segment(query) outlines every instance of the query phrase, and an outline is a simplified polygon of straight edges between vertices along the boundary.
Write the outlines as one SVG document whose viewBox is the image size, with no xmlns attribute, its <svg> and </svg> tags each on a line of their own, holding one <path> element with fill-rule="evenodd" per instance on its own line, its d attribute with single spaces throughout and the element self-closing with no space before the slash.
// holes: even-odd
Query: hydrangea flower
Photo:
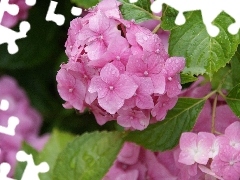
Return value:
<svg viewBox="0 0 240 180">
<path fill-rule="evenodd" d="M 11 170 L 9 176 L 13 175 L 13 173 L 16 163 L 16 154 L 20 149 L 24 141 L 25 141 L 36 149 L 41 150 L 48 139 L 48 135 L 43 136 L 39 138 L 38 134 L 40 130 L 42 120 L 40 114 L 31 106 L 29 101 L 24 91 L 18 85 L 15 79 L 8 76 L 2 76 L 0 79 L 0 125 L 6 127 L 8 126 L 8 121 L 16 117 L 19 121 L 19 123 L 16 127 L 14 136 L 10 136 L 5 134 L 0 133 L 0 162 L 8 162 L 11 166 Z"/>
<path fill-rule="evenodd" d="M 126 142 L 119 153 L 116 160 L 113 165 L 103 179 L 104 180 L 138 180 L 143 180 L 148 179 L 155 180 L 164 179 L 173 180 L 177 180 L 177 177 L 173 175 L 169 172 L 167 168 L 164 167 L 159 161 L 156 155 L 156 154 L 137 145 L 133 143 L 127 142 Z"/>
<path fill-rule="evenodd" d="M 90 109 L 96 117 L 97 122 L 101 125 L 111 120 L 116 120 L 122 126 L 128 129 L 134 129 L 143 130 L 151 123 L 164 119 L 169 109 L 173 108 L 177 101 L 178 97 L 182 88 L 180 84 L 180 71 L 182 71 L 185 65 L 185 60 L 181 57 L 169 57 L 161 40 L 157 34 L 153 34 L 150 30 L 139 25 L 131 21 L 124 20 L 119 9 L 120 2 L 113 0 L 103 0 L 98 5 L 91 9 L 87 15 L 82 18 L 75 18 L 70 24 L 67 40 L 65 44 L 66 49 L 66 53 L 69 59 L 67 63 L 62 65 L 57 75 L 58 89 L 60 95 L 65 102 L 64 108 L 74 108 L 82 112 L 86 108 Z"/>
<path fill-rule="evenodd" d="M 28 14 L 29 7 L 30 6 L 26 5 L 25 0 L 9 0 L 9 4 L 16 4 L 19 8 L 19 13 L 15 16 L 11 15 L 7 12 L 4 12 L 3 18 L 1 24 L 6 27 L 10 28 L 14 26 L 21 20 L 23 20 L 27 18 Z"/>
</svg>

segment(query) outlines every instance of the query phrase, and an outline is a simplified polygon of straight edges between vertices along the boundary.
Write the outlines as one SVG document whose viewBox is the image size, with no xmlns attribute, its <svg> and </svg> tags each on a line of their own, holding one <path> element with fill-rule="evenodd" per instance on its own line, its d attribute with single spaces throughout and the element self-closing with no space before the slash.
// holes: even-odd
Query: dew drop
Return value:
<svg viewBox="0 0 240 180">
<path fill-rule="evenodd" d="M 142 120 L 140 120 L 140 124 L 145 127 L 146 126 L 144 121 Z"/>
<path fill-rule="evenodd" d="M 172 81 L 172 77 L 168 77 L 168 80 L 171 81 Z"/>
<path fill-rule="evenodd" d="M 148 37 L 147 36 L 143 36 L 143 40 L 147 41 L 148 39 Z"/>
<path fill-rule="evenodd" d="M 148 71 L 144 71 L 143 75 L 144 74 L 146 76 L 148 76 L 149 72 L 148 74 Z"/>
<path fill-rule="evenodd" d="M 178 85 L 178 88 L 181 89 L 182 89 L 182 87 L 179 83 Z"/>
<path fill-rule="evenodd" d="M 73 88 L 69 88 L 69 93 L 72 93 L 73 92 Z"/>
<path fill-rule="evenodd" d="M 160 49 L 156 49 L 158 50 L 154 51 L 158 54 L 160 53 Z"/>
</svg>

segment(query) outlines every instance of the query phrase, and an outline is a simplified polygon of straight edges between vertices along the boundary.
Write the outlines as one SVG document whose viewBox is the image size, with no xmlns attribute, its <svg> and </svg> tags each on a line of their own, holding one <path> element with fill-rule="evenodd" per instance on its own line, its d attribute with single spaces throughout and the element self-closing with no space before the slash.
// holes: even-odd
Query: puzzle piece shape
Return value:
<svg viewBox="0 0 240 180">
<path fill-rule="evenodd" d="M 0 22 L 2 22 L 2 17 L 3 19 L 4 12 L 7 12 L 12 15 L 17 15 L 19 12 L 19 7 L 17 5 L 13 4 L 9 4 L 9 0 L 1 0 L 0 3 Z"/>
<path fill-rule="evenodd" d="M 74 7 L 74 5 L 71 9 L 71 14 L 75 16 L 80 16 L 82 13 L 82 9 L 77 7 Z"/>
<path fill-rule="evenodd" d="M 19 123 L 19 119 L 17 117 L 13 116 L 11 116 L 8 120 L 8 126 L 6 127 L 0 126 L 0 133 L 6 134 L 10 136 L 14 136 L 15 135 L 15 131 L 16 127 Z"/>
<path fill-rule="evenodd" d="M 34 6 L 36 4 L 36 0 L 25 0 L 26 4 L 29 6 Z"/>
<path fill-rule="evenodd" d="M 0 110 L 5 111 L 7 111 L 9 108 L 9 103 L 6 99 L 2 99 L 0 102 Z"/>
<path fill-rule="evenodd" d="M 9 163 L 4 163 L 6 162 L 0 164 L 0 180 L 15 180 L 17 179 L 13 179 L 8 177 L 7 176 L 10 171 L 10 167 L 11 168 Z"/>
<path fill-rule="evenodd" d="M 54 22 L 59 26 L 63 25 L 65 21 L 65 17 L 63 15 L 59 14 L 55 14 L 55 10 L 57 6 L 58 2 L 54 1 L 51 1 L 49 6 L 47 14 L 45 19 L 47 20 L 45 21 L 52 21 Z"/>
<path fill-rule="evenodd" d="M 231 24 L 228 28 L 229 33 L 233 34 L 234 35 L 238 33 L 240 26 L 240 13 L 239 9 L 240 5 L 240 1 L 234 0 L 227 0 L 229 1 L 223 0 L 176 0 L 155 0 L 151 5 L 151 10 L 156 13 L 159 13 L 162 9 L 162 4 L 166 4 L 170 6 L 179 11 L 179 12 L 176 18 L 175 22 L 177 25 L 181 25 L 185 23 L 186 20 L 183 14 L 185 12 L 190 11 L 201 10 L 203 22 L 205 24 L 207 31 L 210 36 L 215 37 L 219 34 L 220 31 L 218 27 L 212 24 L 212 23 L 217 16 L 223 11 L 230 15 L 231 17 L 235 19 L 235 23 Z"/>
<path fill-rule="evenodd" d="M 21 180 L 40 180 L 38 174 L 39 173 L 45 173 L 49 171 L 49 165 L 45 162 L 40 163 L 39 165 L 35 165 L 34 162 L 33 158 L 31 154 L 29 155 L 23 151 L 19 151 L 16 155 L 16 159 L 21 162 L 27 162 L 27 165 L 22 176 Z"/>
<path fill-rule="evenodd" d="M 14 53 L 18 52 L 18 46 L 17 46 L 15 41 L 19 39 L 21 39 L 27 37 L 27 33 L 30 29 L 30 24 L 28 22 L 24 21 L 20 23 L 19 32 L 16 32 L 8 28 L 1 25 L 0 26 L 0 37 L 1 35 L 0 41 L 0 45 L 4 43 L 8 43 L 8 52 L 11 54 L 16 54 Z"/>
<path fill-rule="evenodd" d="M 24 21 L 20 23 L 19 32 L 16 32 L 8 28 L 1 25 L 0 26 L 0 45 L 6 43 L 8 43 L 8 52 L 11 54 L 15 54 L 17 51 L 18 53 L 18 46 L 17 46 L 15 41 L 19 39 L 21 39 L 27 37 L 27 33 L 30 29 L 30 25 L 28 22 Z M 15 4 L 9 4 L 9 0 L 1 0 L 0 3 L 0 24 L 2 21 L 2 19 L 5 12 L 7 12 L 12 15 L 17 15 L 19 12 L 19 7 Z M 37 0 L 26 0 L 26 4 L 30 6 L 31 6 L 35 5 L 36 1 Z"/>
</svg>

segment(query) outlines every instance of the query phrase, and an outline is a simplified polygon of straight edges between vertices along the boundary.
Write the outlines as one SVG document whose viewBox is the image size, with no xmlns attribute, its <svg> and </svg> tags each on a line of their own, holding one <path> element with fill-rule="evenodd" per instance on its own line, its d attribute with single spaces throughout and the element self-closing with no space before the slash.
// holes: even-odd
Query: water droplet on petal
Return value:
<svg viewBox="0 0 240 180">
<path fill-rule="evenodd" d="M 72 93 L 73 92 L 73 88 L 69 88 L 69 93 Z"/>
<path fill-rule="evenodd" d="M 147 36 L 143 36 L 143 40 L 147 41 L 148 39 L 148 37 Z"/>
<path fill-rule="evenodd" d="M 149 72 L 148 74 L 148 71 L 144 71 L 143 75 L 144 74 L 146 76 L 148 76 Z"/>
<path fill-rule="evenodd" d="M 140 120 L 140 124 L 145 127 L 146 125 L 144 121 L 142 120 Z"/>
<path fill-rule="evenodd" d="M 158 54 L 160 53 L 160 49 L 156 49 L 158 50 L 154 51 Z"/>
</svg>

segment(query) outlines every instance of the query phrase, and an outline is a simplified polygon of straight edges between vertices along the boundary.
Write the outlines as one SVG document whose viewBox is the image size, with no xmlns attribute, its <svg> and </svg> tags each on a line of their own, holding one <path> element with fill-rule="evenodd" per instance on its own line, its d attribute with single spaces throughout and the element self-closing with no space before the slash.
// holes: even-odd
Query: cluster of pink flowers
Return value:
<svg viewBox="0 0 240 180">
<path fill-rule="evenodd" d="M 127 142 L 126 142 L 118 155 L 116 160 L 113 165 L 103 179 L 104 180 L 167 180 L 176 180 L 177 178 L 169 172 L 169 171 L 164 165 L 158 158 L 158 154 L 153 152 L 149 150 L 147 150 L 133 143 Z M 169 157 L 165 157 L 165 162 L 167 162 Z M 172 166 L 171 163 L 173 162 L 169 162 L 168 165 Z"/>
<path fill-rule="evenodd" d="M 4 76 L 0 78 L 0 126 L 7 127 L 9 122 L 15 119 L 19 122 L 15 129 L 15 136 L 4 134 L 0 132 L 0 162 L 8 162 L 11 166 L 11 171 L 9 174 L 10 177 L 12 175 L 16 164 L 16 154 L 21 148 L 23 142 L 25 141 L 36 149 L 41 150 L 45 143 L 48 139 L 48 135 L 40 137 L 38 136 L 41 125 L 42 120 L 40 115 L 35 109 L 31 107 L 27 97 L 25 93 L 18 85 L 16 81 L 12 78 L 8 76 Z"/>
<path fill-rule="evenodd" d="M 212 99 L 207 100 L 197 120 L 197 122 L 192 132 L 187 132 L 183 133 L 180 139 L 179 145 L 173 149 L 163 152 L 152 152 L 132 143 L 125 143 L 116 160 L 113 165 L 103 179 L 104 180 L 117 180 L 121 179 L 128 180 L 142 180 L 147 179 L 156 180 L 160 179 L 177 180 L 214 180 L 218 179 L 227 180 L 239 180 L 240 176 L 240 119 L 236 116 L 234 114 L 223 99 L 219 97 L 217 103 L 215 121 L 215 134 L 211 133 L 212 105 Z M 201 76 L 200 79 L 187 89 L 182 92 L 181 96 L 185 96 L 197 98 L 201 98 L 210 92 L 211 88 L 210 82 L 201 86 L 200 84 L 203 80 Z"/>
<path fill-rule="evenodd" d="M 119 124 L 126 128 L 142 130 L 146 128 L 148 124 L 164 119 L 168 110 L 172 108 L 176 103 L 181 90 L 180 78 L 179 73 L 185 67 L 185 62 L 184 58 L 178 57 L 169 57 L 159 36 L 153 33 L 148 29 L 140 26 L 131 21 L 124 20 L 119 10 L 120 3 L 115 0 L 103 0 L 86 15 L 75 19 L 71 22 L 66 43 L 66 53 L 69 59 L 68 63 L 62 64 L 56 78 L 58 83 L 58 91 L 62 99 L 66 101 L 64 108 L 74 108 L 82 112 L 88 107 L 94 114 L 98 123 L 101 125 L 110 120 L 116 119 Z"/>
<path fill-rule="evenodd" d="M 10 28 L 14 26 L 21 20 L 22 20 L 26 19 L 28 15 L 28 11 L 30 7 L 25 3 L 25 0 L 9 0 L 9 4 L 16 4 L 19 8 L 19 12 L 18 14 L 14 16 L 12 15 L 7 12 L 4 13 L 3 18 L 1 23 L 0 21 L 0 24 L 6 27 Z"/>
</svg>

